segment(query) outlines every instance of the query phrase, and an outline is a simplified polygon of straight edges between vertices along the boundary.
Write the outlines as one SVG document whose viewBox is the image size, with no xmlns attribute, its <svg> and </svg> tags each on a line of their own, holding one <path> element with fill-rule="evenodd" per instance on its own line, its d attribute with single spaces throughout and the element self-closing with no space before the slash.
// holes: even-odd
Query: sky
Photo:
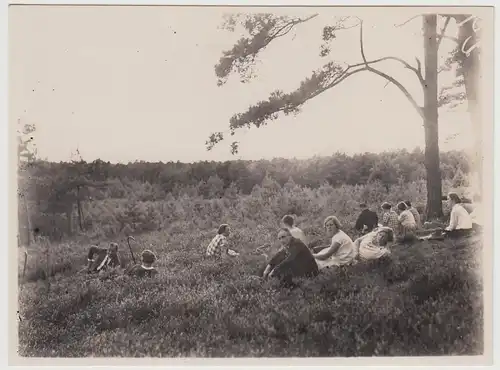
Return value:
<svg viewBox="0 0 500 370">
<path fill-rule="evenodd" d="M 369 60 L 389 55 L 401 57 L 415 66 L 415 57 L 424 58 L 420 19 L 416 19 L 401 27 L 394 27 L 419 12 L 415 9 L 405 11 L 387 8 L 345 8 L 315 9 L 319 16 L 301 25 L 285 37 L 272 43 L 261 53 L 256 69 L 257 77 L 247 84 L 241 84 L 237 75 L 231 75 L 225 85 L 218 87 L 214 67 L 224 50 L 228 50 L 241 35 L 239 31 L 232 33 L 218 27 L 227 12 L 260 11 L 248 8 L 84 6 L 10 6 L 9 11 L 9 120 L 13 126 L 18 122 L 36 125 L 35 141 L 39 156 L 54 161 L 68 161 L 77 149 L 84 160 L 92 161 L 98 158 L 113 162 L 228 160 L 235 159 L 305 158 L 343 152 L 349 154 L 424 147 L 424 134 L 421 118 L 398 88 L 376 75 L 362 72 L 305 104 L 298 116 L 283 116 L 264 127 L 239 131 L 209 152 L 204 143 L 212 132 L 228 130 L 231 116 L 266 98 L 274 90 L 292 91 L 314 70 L 331 60 L 348 63 L 361 62 L 358 29 L 340 31 L 333 43 L 333 51 L 327 59 L 319 57 L 322 29 L 337 16 L 360 16 L 364 21 L 365 54 Z M 470 148 L 472 131 L 465 103 L 452 112 L 440 110 L 440 144 L 442 150 Z M 378 67 L 397 78 L 421 105 L 423 96 L 414 74 L 396 62 L 385 62 Z M 313 9 L 290 8 L 286 12 L 304 17 L 313 14 Z M 453 46 L 452 41 L 443 40 L 440 57 L 443 61 Z M 441 86 L 453 81 L 453 71 L 439 75 Z M 239 141 L 239 155 L 231 155 L 229 144 L 233 140 Z M 448 34 L 456 34 L 456 26 L 450 22 Z"/>
</svg>

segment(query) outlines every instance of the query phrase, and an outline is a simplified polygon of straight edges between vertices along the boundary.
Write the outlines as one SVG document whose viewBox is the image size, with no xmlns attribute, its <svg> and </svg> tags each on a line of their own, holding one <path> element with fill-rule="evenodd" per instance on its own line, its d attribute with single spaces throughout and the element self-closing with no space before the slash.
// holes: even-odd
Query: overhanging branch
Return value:
<svg viewBox="0 0 500 370">
<path fill-rule="evenodd" d="M 417 111 L 422 118 L 424 118 L 424 113 L 422 108 L 417 104 L 415 100 L 405 87 L 398 81 L 394 78 L 374 68 L 369 65 L 365 55 L 363 41 L 363 21 L 360 24 L 360 49 L 362 57 L 366 70 L 378 75 L 384 78 L 392 83 L 398 87 L 408 99 L 412 105 Z M 415 68 L 411 67 L 408 63 L 398 58 L 390 58 L 398 60 L 407 66 L 407 67 L 415 72 L 419 78 L 420 85 L 424 87 L 424 81 L 420 71 Z M 420 69 L 421 67 L 420 63 L 418 63 Z"/>
</svg>

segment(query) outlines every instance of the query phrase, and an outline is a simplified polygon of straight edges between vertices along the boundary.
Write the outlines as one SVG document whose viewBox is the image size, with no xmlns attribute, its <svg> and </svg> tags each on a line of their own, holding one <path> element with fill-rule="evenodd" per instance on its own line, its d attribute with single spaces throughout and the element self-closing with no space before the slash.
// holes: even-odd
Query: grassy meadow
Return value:
<svg viewBox="0 0 500 370">
<path fill-rule="evenodd" d="M 98 241 L 102 247 L 111 241 L 119 242 L 123 266 L 131 263 L 125 236 L 107 237 L 116 225 L 123 200 L 108 199 L 92 202 L 87 209 L 93 224 L 93 230 L 59 242 L 36 244 L 30 246 L 25 278 L 21 278 L 24 260 L 21 247 L 19 257 L 20 294 L 19 353 L 23 356 L 81 357 L 86 356 L 170 357 L 183 356 L 211 357 L 350 356 L 460 355 L 480 354 L 483 350 L 482 278 L 479 274 L 482 245 L 480 238 L 463 241 L 437 241 L 393 246 L 391 261 L 366 263 L 324 272 L 314 279 L 300 281 L 299 288 L 289 290 L 281 288 L 273 281 L 262 281 L 255 276 L 265 263 L 265 258 L 254 251 L 259 246 L 270 242 L 274 249 L 280 217 L 287 213 L 295 214 L 299 226 L 313 239 L 322 238 L 322 220 L 332 213 L 340 218 L 347 233 L 353 235 L 352 227 L 359 212 L 358 205 L 362 199 L 378 210 L 382 201 L 410 199 L 419 206 L 425 205 L 425 182 L 416 181 L 387 188 L 378 184 L 333 187 L 325 185 L 315 189 L 289 184 L 282 187 L 271 184 L 256 187 L 249 195 L 227 192 L 223 198 L 206 199 L 181 195 L 162 200 L 133 203 L 142 213 L 137 219 L 151 227 L 149 231 L 134 235 L 137 242 L 132 244 L 137 259 L 142 249 L 151 247 L 159 257 L 157 264 L 160 274 L 156 279 L 137 280 L 119 277 L 120 272 L 96 276 L 76 273 L 85 266 L 88 246 Z M 216 262 L 204 258 L 206 248 L 221 222 L 228 222 L 234 231 L 229 240 L 241 256 Z"/>
</svg>

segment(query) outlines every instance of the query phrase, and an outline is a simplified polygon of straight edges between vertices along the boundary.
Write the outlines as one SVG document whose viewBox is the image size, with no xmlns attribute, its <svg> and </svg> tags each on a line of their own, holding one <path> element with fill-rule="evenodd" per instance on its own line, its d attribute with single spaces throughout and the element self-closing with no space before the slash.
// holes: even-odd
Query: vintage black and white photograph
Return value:
<svg viewBox="0 0 500 370">
<path fill-rule="evenodd" d="M 493 7 L 336 7 L 20 5 L 9 6 L 9 122 L 17 158 L 17 198 L 13 219 L 12 270 L 17 298 L 15 332 L 18 358 L 343 358 L 439 356 L 491 356 L 491 296 L 492 253 L 493 43 Z"/>
</svg>

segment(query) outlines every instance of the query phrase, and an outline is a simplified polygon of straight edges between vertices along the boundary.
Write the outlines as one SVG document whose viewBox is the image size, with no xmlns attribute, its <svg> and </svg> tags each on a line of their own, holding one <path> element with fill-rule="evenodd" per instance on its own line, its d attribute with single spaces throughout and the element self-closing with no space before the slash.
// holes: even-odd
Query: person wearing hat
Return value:
<svg viewBox="0 0 500 370">
<path fill-rule="evenodd" d="M 375 229 L 371 232 L 355 240 L 354 243 L 358 251 L 359 259 L 365 261 L 378 259 L 389 256 L 391 252 L 388 247 L 388 244 L 394 241 L 394 233 L 392 228 L 383 226 Z"/>
<path fill-rule="evenodd" d="M 366 203 L 360 203 L 360 207 L 362 210 L 357 220 L 355 225 L 355 229 L 362 234 L 370 233 L 378 224 L 378 217 L 377 213 L 369 209 Z"/>
<path fill-rule="evenodd" d="M 121 265 L 119 256 L 118 255 L 118 244 L 111 241 L 109 248 L 101 248 L 95 245 L 92 245 L 89 250 L 87 256 L 88 263 L 87 268 L 87 273 L 98 273 L 105 270 L 109 267 L 118 267 Z"/>
<path fill-rule="evenodd" d="M 132 267 L 127 273 L 127 275 L 132 276 L 143 278 L 144 277 L 154 277 L 158 275 L 158 271 L 156 269 L 153 265 L 156 260 L 156 255 L 150 250 L 144 250 L 141 255 L 141 264 L 137 264 Z"/>
</svg>

